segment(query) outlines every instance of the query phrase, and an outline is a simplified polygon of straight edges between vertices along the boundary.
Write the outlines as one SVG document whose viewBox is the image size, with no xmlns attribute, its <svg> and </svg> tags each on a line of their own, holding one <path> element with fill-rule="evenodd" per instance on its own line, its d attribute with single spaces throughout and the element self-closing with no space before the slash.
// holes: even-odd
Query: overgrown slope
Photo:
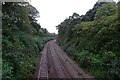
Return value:
<svg viewBox="0 0 120 80">
<path fill-rule="evenodd" d="M 2 14 L 3 12 L 2 21 L 2 34 L 3 32 L 2 47 L 3 67 L 3 76 L 2 76 L 4 80 L 21 80 L 25 79 L 26 80 L 30 78 L 32 78 L 36 64 L 36 62 L 38 58 L 38 56 L 44 45 L 49 39 L 50 41 L 50 34 L 46 29 L 42 28 L 41 27 L 37 22 L 38 21 L 34 18 L 38 17 L 38 12 L 33 6 L 28 3 L 12 3 L 8 2 L 10 3 L 5 2 L 7 3 L 3 3 L 2 8 Z"/>
<path fill-rule="evenodd" d="M 59 43 L 72 58 L 80 64 L 80 66 L 81 66 L 94 75 L 99 79 L 102 78 L 106 80 L 111 80 L 120 78 L 120 37 L 120 20 L 118 16 L 118 5 L 120 5 L 113 2 L 109 2 L 105 3 L 97 2 L 93 8 L 94 9 L 89 10 L 86 14 L 81 16 L 77 15 L 73 15 L 77 13 L 74 13 L 71 18 L 70 16 L 69 19 L 65 19 L 62 23 L 57 26 L 59 35 L 58 36 Z"/>
</svg>

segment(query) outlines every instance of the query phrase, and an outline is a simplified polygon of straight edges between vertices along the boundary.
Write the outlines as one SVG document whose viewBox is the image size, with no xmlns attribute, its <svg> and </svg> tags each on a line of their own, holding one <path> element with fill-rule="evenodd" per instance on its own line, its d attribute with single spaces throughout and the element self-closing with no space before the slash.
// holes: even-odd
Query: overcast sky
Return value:
<svg viewBox="0 0 120 80">
<path fill-rule="evenodd" d="M 40 23 L 41 27 L 45 28 L 51 33 L 57 33 L 56 27 L 54 27 L 60 24 L 60 23 L 68 17 L 72 15 L 75 12 L 79 14 L 80 15 L 84 15 L 88 10 L 93 8 L 94 4 L 98 1 L 96 0 L 31 0 L 31 4 L 40 12 L 40 18 L 38 19 L 38 23 Z M 117 1 L 119 0 L 115 0 L 113 1 Z"/>
</svg>

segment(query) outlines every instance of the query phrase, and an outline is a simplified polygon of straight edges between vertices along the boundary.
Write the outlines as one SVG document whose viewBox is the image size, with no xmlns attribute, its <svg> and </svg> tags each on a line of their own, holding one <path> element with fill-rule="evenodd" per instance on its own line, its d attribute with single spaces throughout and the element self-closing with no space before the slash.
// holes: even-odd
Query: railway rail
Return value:
<svg viewBox="0 0 120 80">
<path fill-rule="evenodd" d="M 88 80 L 90 79 L 95 80 L 95 78 L 89 74 L 87 73 L 81 68 L 70 58 L 68 56 L 56 43 L 56 40 L 51 40 L 53 41 L 49 41 L 45 46 L 43 50 L 41 58 L 40 57 L 39 62 L 34 75 L 34 79 L 40 80 L 43 79 L 63 79 L 67 80 L 71 79 L 69 80 L 75 79 L 84 80 Z"/>
</svg>

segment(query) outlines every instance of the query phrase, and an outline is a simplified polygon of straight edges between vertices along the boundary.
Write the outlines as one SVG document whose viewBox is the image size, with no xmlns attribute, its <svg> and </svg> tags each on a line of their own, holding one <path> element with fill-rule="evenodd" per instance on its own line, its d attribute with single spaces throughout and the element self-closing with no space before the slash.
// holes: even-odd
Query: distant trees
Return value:
<svg viewBox="0 0 120 80">
<path fill-rule="evenodd" d="M 73 15 L 68 17 L 70 18 L 68 19 L 79 19 L 80 17 L 80 15 L 76 13 L 73 13 Z"/>
</svg>

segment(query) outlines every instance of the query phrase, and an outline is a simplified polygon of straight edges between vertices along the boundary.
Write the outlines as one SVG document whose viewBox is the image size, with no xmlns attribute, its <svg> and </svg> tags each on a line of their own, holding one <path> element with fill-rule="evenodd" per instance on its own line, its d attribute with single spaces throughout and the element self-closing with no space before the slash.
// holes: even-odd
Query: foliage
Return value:
<svg viewBox="0 0 120 80">
<path fill-rule="evenodd" d="M 31 76 L 33 75 L 38 57 L 41 54 L 39 54 L 42 49 L 44 45 L 50 38 L 51 37 L 47 30 L 42 28 L 41 27 L 37 22 L 36 18 L 38 14 L 38 12 L 33 6 L 28 3 L 23 2 L 19 3 L 15 3 L 11 2 L 7 3 L 7 2 L 2 5 L 3 8 L 2 13 L 3 13 L 2 20 L 2 25 L 3 37 L 2 41 L 3 55 L 3 74 L 2 76 L 4 80 L 17 80 L 25 78 L 26 80 L 33 77 Z"/>
<path fill-rule="evenodd" d="M 103 16 L 109 16 L 115 14 L 115 11 L 116 7 L 115 3 L 109 3 L 105 4 L 101 7 L 98 9 L 97 10 L 96 14 L 95 15 L 95 19 L 98 19 L 102 17 Z"/>
<path fill-rule="evenodd" d="M 71 18 L 64 20 L 61 24 L 57 26 L 59 34 L 58 33 L 58 38 L 60 46 L 62 46 L 69 55 L 83 67 L 88 71 L 92 73 L 98 79 L 104 78 L 106 80 L 111 80 L 120 78 L 120 67 L 119 63 L 120 59 L 120 48 L 119 50 L 120 44 L 120 30 L 119 25 L 120 27 L 120 21 L 117 14 L 118 4 L 112 3 L 101 3 L 97 2 L 93 8 L 94 9 L 89 10 L 85 15 L 80 16 L 80 18 L 76 19 L 71 19 Z M 91 16 L 92 15 L 94 16 Z"/>
</svg>

